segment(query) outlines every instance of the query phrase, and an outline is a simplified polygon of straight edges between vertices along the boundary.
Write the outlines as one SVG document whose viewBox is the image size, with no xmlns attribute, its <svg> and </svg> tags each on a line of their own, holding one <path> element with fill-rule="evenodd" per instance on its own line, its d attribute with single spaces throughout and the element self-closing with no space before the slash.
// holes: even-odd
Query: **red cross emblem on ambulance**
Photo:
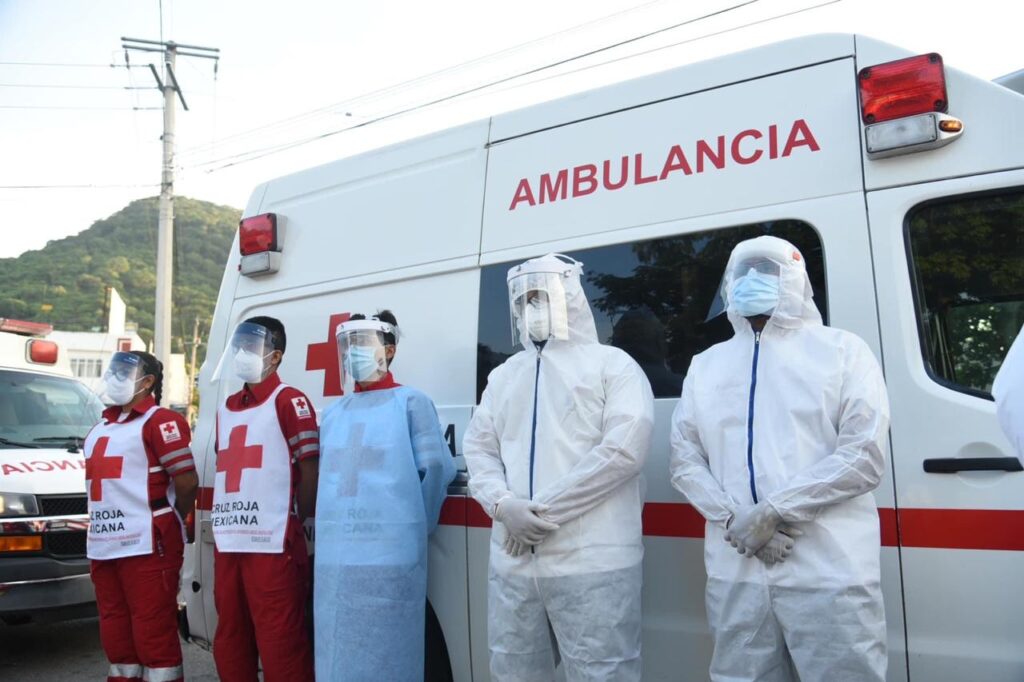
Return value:
<svg viewBox="0 0 1024 682">
<path fill-rule="evenodd" d="M 259 445 L 246 445 L 248 425 L 237 425 L 231 430 L 227 447 L 217 452 L 216 471 L 225 473 L 225 492 L 230 493 L 240 493 L 243 469 L 257 469 L 262 468 L 263 458 L 263 447 Z"/>
<path fill-rule="evenodd" d="M 331 314 L 329 321 L 327 341 L 309 344 L 307 351 L 305 370 L 309 371 L 324 370 L 323 396 L 343 395 L 336 338 L 337 329 L 339 325 L 350 318 L 350 313 Z"/>
</svg>

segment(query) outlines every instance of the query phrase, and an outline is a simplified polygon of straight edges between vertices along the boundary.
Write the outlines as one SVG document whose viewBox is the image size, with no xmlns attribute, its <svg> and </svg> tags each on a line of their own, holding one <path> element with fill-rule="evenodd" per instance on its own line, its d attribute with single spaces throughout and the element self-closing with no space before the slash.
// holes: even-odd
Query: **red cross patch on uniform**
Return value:
<svg viewBox="0 0 1024 682">
<path fill-rule="evenodd" d="M 306 418 L 311 416 L 311 414 L 307 400 L 303 397 L 292 398 L 292 401 L 297 417 L 302 418 Z"/>
<path fill-rule="evenodd" d="M 167 444 L 181 440 L 181 436 L 178 425 L 174 422 L 167 422 L 159 427 L 162 438 L 164 443 Z"/>
</svg>

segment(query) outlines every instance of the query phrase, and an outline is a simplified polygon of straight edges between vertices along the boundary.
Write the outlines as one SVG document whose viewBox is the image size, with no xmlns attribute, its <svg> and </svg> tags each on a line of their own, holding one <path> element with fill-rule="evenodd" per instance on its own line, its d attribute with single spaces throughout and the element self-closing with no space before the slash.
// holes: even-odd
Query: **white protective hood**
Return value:
<svg viewBox="0 0 1024 682">
<path fill-rule="evenodd" d="M 806 266 L 803 256 L 797 248 L 785 240 L 770 236 L 762 236 L 742 242 L 733 250 L 724 273 L 721 295 L 727 305 L 728 316 L 737 333 L 749 331 L 750 325 L 729 306 L 731 288 L 735 277 L 738 264 L 752 257 L 759 256 L 769 258 L 780 265 L 780 303 L 771 317 L 771 323 L 785 328 L 794 329 L 807 325 L 822 325 L 822 318 L 813 300 L 813 289 L 806 271 Z"/>
</svg>

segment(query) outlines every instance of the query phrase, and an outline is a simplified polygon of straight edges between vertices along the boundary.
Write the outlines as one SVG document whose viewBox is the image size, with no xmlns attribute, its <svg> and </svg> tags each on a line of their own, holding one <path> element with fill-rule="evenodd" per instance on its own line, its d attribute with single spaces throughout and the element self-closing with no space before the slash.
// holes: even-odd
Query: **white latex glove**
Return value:
<svg viewBox="0 0 1024 682">
<path fill-rule="evenodd" d="M 780 516 L 773 507 L 765 502 L 760 502 L 752 507 L 743 507 L 736 511 L 725 535 L 725 539 L 742 555 L 753 555 L 771 540 L 782 520 Z"/>
<path fill-rule="evenodd" d="M 493 518 L 505 526 L 508 533 L 521 543 L 528 545 L 535 545 L 541 542 L 550 532 L 559 529 L 558 525 L 540 518 L 538 514 L 548 511 L 549 507 L 541 503 L 521 498 L 507 497 L 497 504 Z"/>
<path fill-rule="evenodd" d="M 517 557 L 526 552 L 528 546 L 515 539 L 511 534 L 507 534 L 503 548 L 507 554 L 513 557 Z"/>
<path fill-rule="evenodd" d="M 757 558 L 768 566 L 784 562 L 791 554 L 796 538 L 803 535 L 802 531 L 792 527 L 782 525 L 777 528 L 771 540 L 754 554 Z"/>
</svg>

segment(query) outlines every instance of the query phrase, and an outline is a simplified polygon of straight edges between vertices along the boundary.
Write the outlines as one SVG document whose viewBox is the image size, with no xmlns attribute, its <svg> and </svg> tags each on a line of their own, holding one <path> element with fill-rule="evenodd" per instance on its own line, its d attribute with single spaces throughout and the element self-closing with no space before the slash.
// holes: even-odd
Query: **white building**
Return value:
<svg viewBox="0 0 1024 682">
<path fill-rule="evenodd" d="M 116 290 L 111 287 L 107 329 L 105 332 L 83 332 L 53 331 L 48 337 L 58 342 L 68 355 L 74 375 L 98 394 L 102 394 L 103 388 L 102 376 L 113 354 L 118 351 L 147 350 L 146 345 L 133 326 L 126 322 L 126 305 Z M 184 354 L 171 354 L 169 366 L 164 369 L 163 406 L 182 407 L 186 405 L 188 397 L 188 385 Z"/>
</svg>

